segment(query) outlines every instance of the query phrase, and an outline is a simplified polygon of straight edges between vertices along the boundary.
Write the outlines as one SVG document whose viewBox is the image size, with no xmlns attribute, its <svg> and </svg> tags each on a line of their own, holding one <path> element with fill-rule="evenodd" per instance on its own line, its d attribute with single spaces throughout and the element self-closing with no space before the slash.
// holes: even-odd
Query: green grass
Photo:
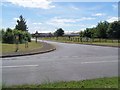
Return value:
<svg viewBox="0 0 120 90">
<path fill-rule="evenodd" d="M 2 88 L 118 88 L 118 77 L 113 77 L 109 78 L 101 78 L 88 80 L 76 81 L 71 81 L 67 82 L 63 81 L 50 83 L 37 84 L 29 85 L 18 85 L 14 86 L 4 87 Z"/>
<path fill-rule="evenodd" d="M 112 46 L 118 46 L 118 43 L 93 43 L 91 44 L 99 45 Z"/>
<path fill-rule="evenodd" d="M 27 52 L 32 50 L 37 49 L 42 47 L 42 44 L 40 43 L 33 42 L 29 42 L 28 45 L 30 47 L 26 48 L 25 49 L 25 44 L 19 44 L 19 51 L 22 52 Z M 3 55 L 5 53 L 10 53 L 15 52 L 16 48 L 16 44 L 3 44 L 5 43 L 1 44 L 3 43 L 0 44 L 2 47 L 2 51 Z"/>
<path fill-rule="evenodd" d="M 104 40 L 106 39 L 101 39 L 101 41 L 98 40 L 100 39 L 94 39 L 94 42 L 90 41 L 86 42 L 88 41 L 85 41 L 81 42 L 76 39 L 75 41 L 75 38 L 79 38 L 77 37 L 72 37 L 71 39 L 73 40 L 69 40 L 69 38 L 65 37 L 59 37 L 58 40 L 56 38 L 52 37 L 50 38 L 41 38 L 39 39 L 46 40 L 50 40 L 59 42 L 70 43 L 84 44 L 89 44 L 98 45 L 111 46 L 116 46 L 120 45 L 120 43 L 118 43 L 118 40 L 114 40 L 114 41 L 110 39 Z M 74 41 L 73 39 L 74 38 Z"/>
</svg>

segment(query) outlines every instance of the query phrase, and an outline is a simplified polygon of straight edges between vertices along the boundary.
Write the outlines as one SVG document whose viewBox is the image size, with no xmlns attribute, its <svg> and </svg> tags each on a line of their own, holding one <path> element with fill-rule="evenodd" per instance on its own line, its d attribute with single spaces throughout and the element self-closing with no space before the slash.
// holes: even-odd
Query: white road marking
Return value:
<svg viewBox="0 0 120 90">
<path fill-rule="evenodd" d="M 81 62 L 81 64 L 89 64 L 102 63 L 110 63 L 108 62 L 114 63 L 119 61 L 115 60 L 113 61 L 97 61 L 85 62 Z M 17 66 L 3 66 L 0 68 L 15 68 L 28 67 L 36 67 L 40 65 L 19 65 Z"/>
<path fill-rule="evenodd" d="M 81 64 L 89 64 L 102 63 L 107 63 L 112 62 L 110 63 L 119 62 L 116 60 L 112 61 L 97 61 L 85 62 L 81 62 Z"/>
<path fill-rule="evenodd" d="M 2 68 L 14 68 L 27 67 L 36 67 L 40 65 L 19 65 L 17 66 L 2 66 Z"/>
</svg>

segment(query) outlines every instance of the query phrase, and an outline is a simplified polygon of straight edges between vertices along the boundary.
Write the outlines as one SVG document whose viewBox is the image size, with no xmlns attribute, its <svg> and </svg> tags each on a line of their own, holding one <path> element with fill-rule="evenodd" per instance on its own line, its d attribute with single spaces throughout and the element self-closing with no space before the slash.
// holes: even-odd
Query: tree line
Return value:
<svg viewBox="0 0 120 90">
<path fill-rule="evenodd" d="M 103 39 L 118 39 L 119 41 L 120 37 L 120 21 L 115 21 L 111 23 L 110 23 L 106 21 L 102 22 L 99 22 L 97 26 L 92 28 L 87 28 L 83 31 L 79 31 L 81 32 L 79 34 L 81 39 L 85 37 L 85 38 L 89 39 L 87 38 L 92 38 L 92 39 L 96 38 Z M 59 36 L 63 36 L 64 34 L 64 30 L 61 28 L 58 29 L 54 32 L 54 36 L 59 37 Z"/>
<path fill-rule="evenodd" d="M 102 22 L 99 22 L 97 26 L 92 28 L 87 28 L 83 31 L 80 31 L 80 37 L 93 38 L 108 39 L 106 38 L 113 39 L 120 39 L 120 21 L 115 21 L 111 23 L 109 23 L 106 21 Z"/>
</svg>

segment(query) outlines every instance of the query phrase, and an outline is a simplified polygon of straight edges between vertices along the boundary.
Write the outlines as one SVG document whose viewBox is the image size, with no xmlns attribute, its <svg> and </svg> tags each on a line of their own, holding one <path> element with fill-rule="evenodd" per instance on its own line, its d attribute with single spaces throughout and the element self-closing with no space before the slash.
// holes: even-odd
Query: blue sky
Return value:
<svg viewBox="0 0 120 90">
<path fill-rule="evenodd" d="M 27 0 L 29 1 L 23 0 L 4 0 L 6 1 L 1 3 L 2 9 L 2 16 L 0 19 L 1 21 L 2 19 L 2 24 L 0 27 L 2 28 L 6 28 L 11 27 L 9 28 L 14 28 L 16 24 L 16 21 L 20 15 L 24 15 L 22 16 L 26 19 L 29 31 L 29 32 L 34 33 L 35 31 L 44 32 L 53 32 L 58 28 L 62 28 L 64 29 L 66 33 L 71 32 L 76 32 L 86 29 L 84 28 L 92 27 L 96 26 L 98 22 L 106 20 L 106 21 L 111 22 L 116 21 L 118 18 L 118 3 L 116 2 L 54 2 L 46 0 Z"/>
</svg>

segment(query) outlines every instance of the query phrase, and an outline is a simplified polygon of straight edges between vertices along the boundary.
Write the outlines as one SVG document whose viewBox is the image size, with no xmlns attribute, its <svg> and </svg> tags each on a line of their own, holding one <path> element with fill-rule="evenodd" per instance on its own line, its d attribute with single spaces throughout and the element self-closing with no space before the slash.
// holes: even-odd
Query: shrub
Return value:
<svg viewBox="0 0 120 90">
<path fill-rule="evenodd" d="M 15 29 L 13 30 L 9 28 L 7 29 L 5 30 L 7 31 L 1 30 L 0 31 L 2 35 L 1 39 L 2 37 L 2 41 L 3 43 L 7 43 L 11 44 L 16 43 L 16 36 L 19 36 L 19 42 L 20 44 L 25 43 L 25 38 L 27 38 L 27 41 L 30 42 L 31 42 L 31 34 L 25 31 Z"/>
<path fill-rule="evenodd" d="M 13 29 L 8 28 L 7 27 L 6 32 L 2 31 L 3 35 L 2 33 L 2 41 L 3 43 L 7 43 L 11 44 L 14 43 L 15 39 L 14 34 L 12 30 Z"/>
</svg>

